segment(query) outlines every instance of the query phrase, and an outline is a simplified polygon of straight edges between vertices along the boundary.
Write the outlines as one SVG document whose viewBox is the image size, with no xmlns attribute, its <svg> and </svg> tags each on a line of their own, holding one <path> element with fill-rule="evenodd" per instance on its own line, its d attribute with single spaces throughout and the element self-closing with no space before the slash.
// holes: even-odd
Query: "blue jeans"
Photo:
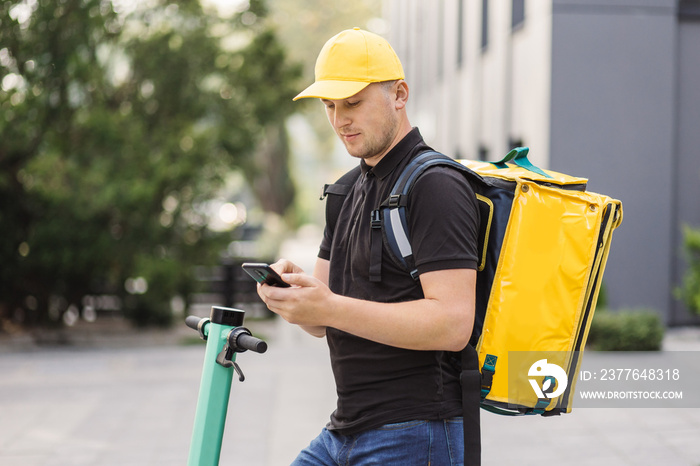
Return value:
<svg viewBox="0 0 700 466">
<path fill-rule="evenodd" d="M 462 417 L 441 421 L 411 421 L 385 425 L 379 428 L 354 435 L 345 436 L 326 429 L 303 450 L 292 464 L 292 466 L 322 465 L 335 466 L 377 465 L 426 466 L 463 466 L 464 447 Z"/>
</svg>

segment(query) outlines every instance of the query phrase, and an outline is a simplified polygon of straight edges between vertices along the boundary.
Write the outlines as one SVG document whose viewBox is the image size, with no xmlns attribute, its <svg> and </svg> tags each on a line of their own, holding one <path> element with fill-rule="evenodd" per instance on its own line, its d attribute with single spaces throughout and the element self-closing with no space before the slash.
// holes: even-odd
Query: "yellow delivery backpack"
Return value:
<svg viewBox="0 0 700 466">
<path fill-rule="evenodd" d="M 469 345 L 460 353 L 465 452 L 465 465 L 479 465 L 481 456 L 479 407 L 501 414 L 515 415 L 538 414 L 549 416 L 571 411 L 576 379 L 600 289 L 613 231 L 622 221 L 622 203 L 607 196 L 586 191 L 587 180 L 534 167 L 527 158 L 529 148 L 515 148 L 500 162 L 457 161 L 433 151 L 422 152 L 409 162 L 393 187 L 390 196 L 371 213 L 370 280 L 381 281 L 381 249 L 386 248 L 394 260 L 417 280 L 418 276 L 413 260 L 407 225 L 407 199 L 414 182 L 425 170 L 433 166 L 450 166 L 464 173 L 476 193 L 480 216 L 479 249 L 474 330 Z M 327 198 L 326 223 L 333 229 L 345 197 L 360 174 L 359 165 L 331 185 L 325 185 L 321 199 Z"/>
<path fill-rule="evenodd" d="M 397 180 L 389 197 L 372 214 L 370 268 L 370 280 L 381 281 L 381 246 L 385 246 L 395 261 L 417 279 L 407 227 L 407 197 L 416 179 L 428 168 L 439 165 L 455 167 L 466 175 L 476 193 L 480 214 L 479 251 L 474 332 L 471 342 L 462 355 L 462 382 L 466 405 L 472 403 L 473 377 L 480 378 L 481 407 L 502 414 L 555 414 L 570 412 L 577 374 L 599 291 L 613 231 L 622 221 L 621 202 L 586 190 L 587 180 L 541 169 L 532 165 L 527 158 L 529 148 L 516 148 L 499 162 L 457 161 L 433 151 L 423 152 L 410 161 Z M 327 224 L 334 225 L 344 198 L 361 171 L 356 167 L 335 183 L 324 187 L 322 199 L 329 195 L 326 207 Z M 475 347 L 477 354 L 480 373 L 476 373 Z"/>
<path fill-rule="evenodd" d="M 510 152 L 505 160 L 495 164 L 467 161 L 461 162 L 484 179 L 480 195 L 488 205 L 485 234 L 497 236 L 485 239 L 482 261 L 479 265 L 480 283 L 477 313 L 483 312 L 484 318 L 476 347 L 482 378 L 482 407 L 502 414 L 556 414 L 571 411 L 577 375 L 600 288 L 613 231 L 622 221 L 622 203 L 607 196 L 585 191 L 587 180 L 537 168 L 527 160 L 528 148 L 519 148 Z"/>
<path fill-rule="evenodd" d="M 466 175 L 476 193 L 480 213 L 479 250 L 474 331 L 471 342 L 462 356 L 463 372 L 477 365 L 473 347 L 477 351 L 481 383 L 481 407 L 502 414 L 557 414 L 570 411 L 582 354 L 595 308 L 613 231 L 622 222 L 622 203 L 607 196 L 585 191 L 587 180 L 535 167 L 527 159 L 528 147 L 520 147 L 512 151 L 500 162 L 457 161 L 434 151 L 423 152 L 411 160 L 399 177 L 389 197 L 372 214 L 370 280 L 381 281 L 381 245 L 386 247 L 393 259 L 417 279 L 406 220 L 407 215 L 406 200 L 415 180 L 428 168 L 438 165 L 455 167 Z M 330 193 L 326 206 L 326 222 L 333 226 L 345 196 L 360 172 L 357 166 L 334 184 L 325 186 L 322 199 Z M 467 373 L 462 372 L 463 388 L 467 398 L 474 385 L 463 380 Z"/>
</svg>

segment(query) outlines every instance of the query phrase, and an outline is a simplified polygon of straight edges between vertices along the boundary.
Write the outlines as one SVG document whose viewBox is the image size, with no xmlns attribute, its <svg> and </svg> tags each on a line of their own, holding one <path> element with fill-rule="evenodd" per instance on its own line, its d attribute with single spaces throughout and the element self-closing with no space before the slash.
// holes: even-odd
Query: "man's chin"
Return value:
<svg viewBox="0 0 700 466">
<path fill-rule="evenodd" d="M 347 153 L 355 158 L 362 159 L 370 158 L 372 156 L 370 156 L 364 152 L 361 151 L 356 148 L 350 147 L 347 145 L 345 145 Z"/>
</svg>

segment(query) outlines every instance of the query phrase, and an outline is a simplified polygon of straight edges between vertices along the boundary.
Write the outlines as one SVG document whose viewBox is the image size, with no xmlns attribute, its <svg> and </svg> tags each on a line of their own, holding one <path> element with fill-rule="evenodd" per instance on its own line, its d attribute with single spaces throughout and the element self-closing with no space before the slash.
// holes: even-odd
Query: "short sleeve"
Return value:
<svg viewBox="0 0 700 466">
<path fill-rule="evenodd" d="M 446 167 L 434 167 L 427 170 L 415 183 L 408 200 L 408 225 L 415 264 L 419 274 L 431 271 L 461 268 L 477 269 L 479 213 L 475 192 L 464 174 L 452 168 Z"/>
<path fill-rule="evenodd" d="M 324 233 L 319 249 L 318 258 L 324 259 L 326 260 L 330 260 L 331 253 L 332 237 L 332 233 L 329 231 L 330 229 L 327 224 L 324 229 Z"/>
</svg>

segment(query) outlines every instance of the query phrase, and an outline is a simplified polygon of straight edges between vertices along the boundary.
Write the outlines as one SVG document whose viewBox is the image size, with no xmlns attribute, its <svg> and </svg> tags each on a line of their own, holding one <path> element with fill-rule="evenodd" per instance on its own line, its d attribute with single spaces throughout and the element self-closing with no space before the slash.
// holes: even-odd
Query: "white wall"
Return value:
<svg viewBox="0 0 700 466">
<path fill-rule="evenodd" d="M 525 21 L 520 29 L 515 31 L 512 36 L 511 69 L 511 100 L 509 133 L 511 137 L 522 140 L 523 144 L 531 148 L 530 159 L 537 165 L 549 168 L 550 117 L 551 93 L 551 50 L 552 18 L 551 3 L 546 1 L 526 1 Z"/>
<path fill-rule="evenodd" d="M 488 20 L 489 38 L 487 47 L 481 48 L 482 0 L 463 0 L 463 58 L 461 66 L 457 63 L 459 7 L 459 0 L 442 0 L 434 3 L 417 0 L 393 0 L 386 9 L 391 28 L 389 39 L 402 61 L 412 93 L 409 114 L 413 124 L 419 126 L 428 143 L 453 156 L 459 154 L 464 158 L 477 159 L 480 147 L 487 148 L 490 160 L 499 159 L 510 150 L 509 139 L 518 139 L 530 146 L 534 162 L 544 166 L 548 163 L 550 88 L 551 3 L 526 1 L 526 20 L 521 27 L 511 31 L 511 2 L 490 0 Z"/>
<path fill-rule="evenodd" d="M 449 154 L 476 159 L 482 146 L 489 150 L 488 160 L 497 160 L 509 150 L 508 139 L 520 140 L 531 149 L 531 160 L 537 165 L 590 179 L 589 189 L 623 200 L 625 215 L 621 228 L 616 232 L 604 279 L 612 307 L 648 307 L 662 313 L 670 324 L 693 321 L 673 297 L 673 288 L 679 284 L 684 271 L 680 225 L 685 222 L 700 228 L 700 157 L 697 152 L 700 145 L 700 16 L 683 16 L 679 23 L 679 0 L 525 0 L 525 23 L 511 32 L 511 1 L 489 0 L 489 43 L 484 51 L 481 47 L 482 0 L 463 0 L 464 58 L 461 68 L 455 65 L 459 0 L 387 0 L 392 43 L 403 61 L 413 93 L 410 111 L 413 124 L 418 125 L 429 144 Z M 436 70 L 441 59 L 442 72 Z"/>
</svg>

